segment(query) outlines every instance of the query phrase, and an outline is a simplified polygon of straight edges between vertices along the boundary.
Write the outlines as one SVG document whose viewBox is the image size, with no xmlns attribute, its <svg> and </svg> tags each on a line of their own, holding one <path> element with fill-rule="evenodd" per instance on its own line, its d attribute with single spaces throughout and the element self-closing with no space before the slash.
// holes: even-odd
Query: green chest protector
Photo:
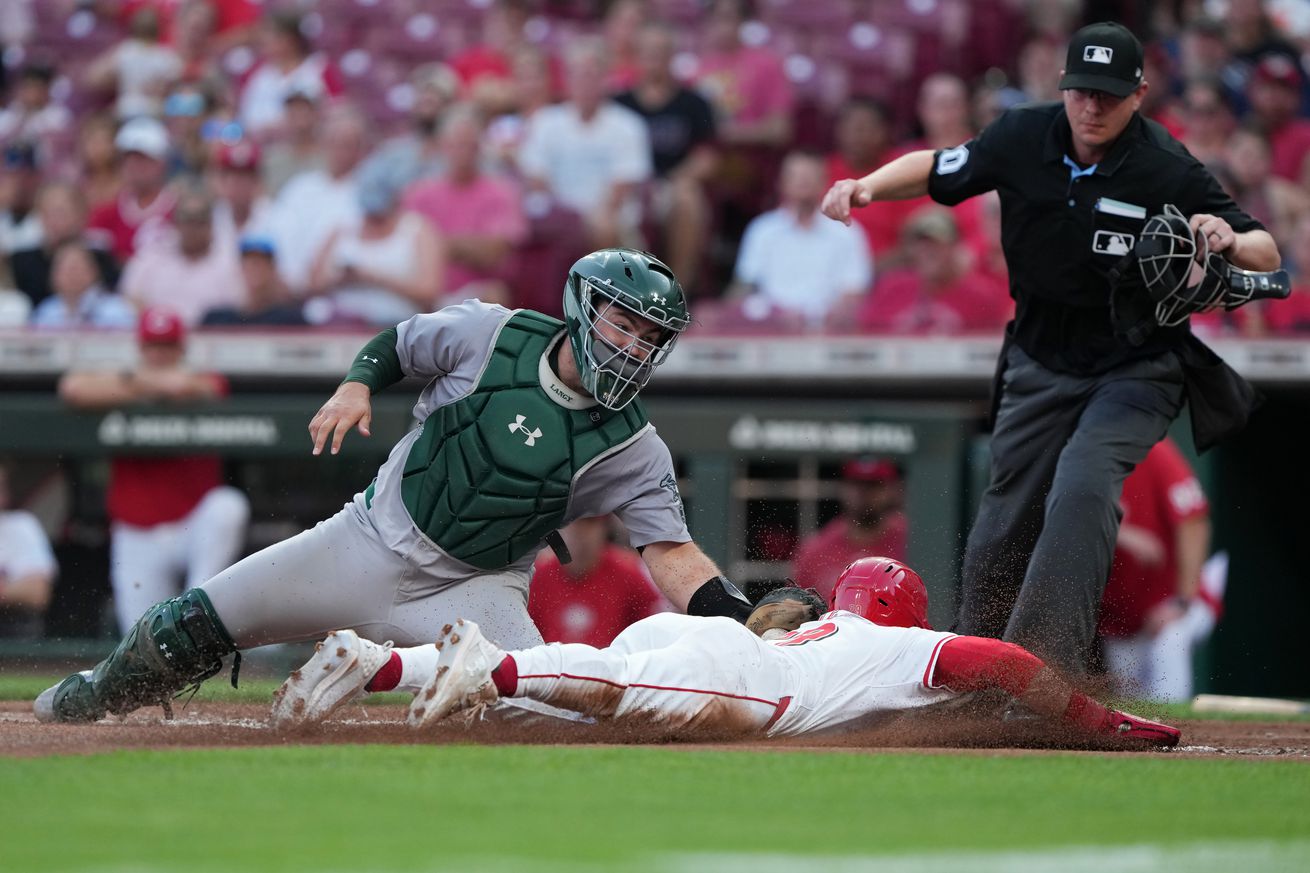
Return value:
<svg viewBox="0 0 1310 873">
<path fill-rule="evenodd" d="M 499 332 L 490 359 L 472 393 L 433 412 L 422 425 L 422 433 L 409 450 L 402 474 L 401 495 L 405 508 L 417 527 L 445 552 L 476 567 L 489 570 L 507 566 L 534 549 L 545 535 L 558 528 L 563 521 L 574 477 L 587 465 L 626 444 L 648 424 L 644 409 L 638 400 L 618 412 L 597 405 L 583 410 L 566 408 L 549 397 L 540 377 L 541 359 L 564 326 L 559 320 L 525 310 L 512 315 Z"/>
</svg>

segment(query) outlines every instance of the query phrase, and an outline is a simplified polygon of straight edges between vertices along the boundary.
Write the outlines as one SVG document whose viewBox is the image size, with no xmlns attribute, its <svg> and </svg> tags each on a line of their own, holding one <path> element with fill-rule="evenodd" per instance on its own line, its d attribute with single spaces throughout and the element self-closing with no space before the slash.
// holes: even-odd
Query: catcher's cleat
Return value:
<svg viewBox="0 0 1310 873">
<path fill-rule="evenodd" d="M 1181 737 L 1181 730 L 1169 725 L 1149 720 L 1129 713 L 1115 711 L 1111 713 L 1109 732 L 1121 739 L 1140 741 L 1149 745 L 1167 748 L 1177 746 Z"/>
<path fill-rule="evenodd" d="M 87 670 L 69 676 L 41 693 L 33 703 L 33 710 L 37 720 L 44 723 L 61 722 L 94 722 L 105 716 L 106 710 L 95 697 L 91 680 L 93 671 Z"/>
<path fill-rule="evenodd" d="M 492 678 L 492 672 L 505 657 L 505 653 L 485 639 L 478 626 L 471 621 L 457 620 L 454 625 L 446 625 L 436 643 L 439 653 L 436 671 L 415 696 L 408 711 L 407 722 L 412 727 L 418 729 L 432 725 L 456 713 L 482 707 L 498 699 L 499 695 Z"/>
<path fill-rule="evenodd" d="M 359 637 L 352 629 L 333 631 L 316 646 L 316 651 L 306 664 L 293 672 L 274 694 L 269 723 L 275 729 L 292 729 L 324 721 L 338 708 L 366 694 L 365 686 L 391 657 L 392 642 L 379 644 Z"/>
</svg>

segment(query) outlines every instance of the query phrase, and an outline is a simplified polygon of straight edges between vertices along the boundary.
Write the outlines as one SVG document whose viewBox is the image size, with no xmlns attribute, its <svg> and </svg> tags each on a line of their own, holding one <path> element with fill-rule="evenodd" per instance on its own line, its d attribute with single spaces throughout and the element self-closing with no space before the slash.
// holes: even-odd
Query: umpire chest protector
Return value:
<svg viewBox="0 0 1310 873">
<path fill-rule="evenodd" d="M 597 405 L 581 406 L 575 393 L 557 383 L 546 355 L 565 327 L 561 321 L 533 312 L 519 311 L 504 322 L 475 388 L 467 396 L 435 410 L 426 420 L 405 461 L 401 485 L 402 502 L 415 525 L 447 554 L 483 570 L 509 565 L 533 549 L 563 522 L 574 478 L 590 464 L 626 446 L 647 427 L 647 416 L 639 399 L 616 412 Z"/>
</svg>

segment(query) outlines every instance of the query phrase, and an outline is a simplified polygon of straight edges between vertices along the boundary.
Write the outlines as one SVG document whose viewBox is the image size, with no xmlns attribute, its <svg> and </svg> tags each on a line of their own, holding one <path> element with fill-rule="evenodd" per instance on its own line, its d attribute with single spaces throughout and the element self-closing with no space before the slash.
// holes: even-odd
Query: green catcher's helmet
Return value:
<svg viewBox="0 0 1310 873">
<path fill-rule="evenodd" d="M 565 287 L 563 305 L 567 330 L 584 389 L 606 408 L 617 410 L 631 402 L 671 351 L 680 333 L 690 324 L 684 291 L 669 267 L 650 254 L 630 249 L 615 248 L 599 250 L 581 258 L 571 267 Z M 616 325 L 606 316 L 615 305 L 662 327 L 658 342 L 649 342 Z M 622 349 L 602 337 L 595 329 L 602 322 L 628 339 Z"/>
</svg>

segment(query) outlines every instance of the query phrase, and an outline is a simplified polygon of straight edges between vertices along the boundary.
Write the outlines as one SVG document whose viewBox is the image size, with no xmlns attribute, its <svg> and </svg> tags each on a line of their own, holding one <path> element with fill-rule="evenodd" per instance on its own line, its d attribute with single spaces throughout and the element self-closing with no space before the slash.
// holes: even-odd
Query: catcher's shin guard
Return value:
<svg viewBox="0 0 1310 873">
<path fill-rule="evenodd" d="M 237 650 L 204 591 L 193 589 L 180 596 L 155 604 L 139 619 L 111 654 L 87 675 L 79 673 L 69 677 L 54 691 L 53 714 L 58 721 L 94 721 L 109 713 L 126 714 L 142 706 L 156 704 L 168 708 L 170 699 L 184 689 L 211 677 L 221 670 L 223 657 Z"/>
</svg>

